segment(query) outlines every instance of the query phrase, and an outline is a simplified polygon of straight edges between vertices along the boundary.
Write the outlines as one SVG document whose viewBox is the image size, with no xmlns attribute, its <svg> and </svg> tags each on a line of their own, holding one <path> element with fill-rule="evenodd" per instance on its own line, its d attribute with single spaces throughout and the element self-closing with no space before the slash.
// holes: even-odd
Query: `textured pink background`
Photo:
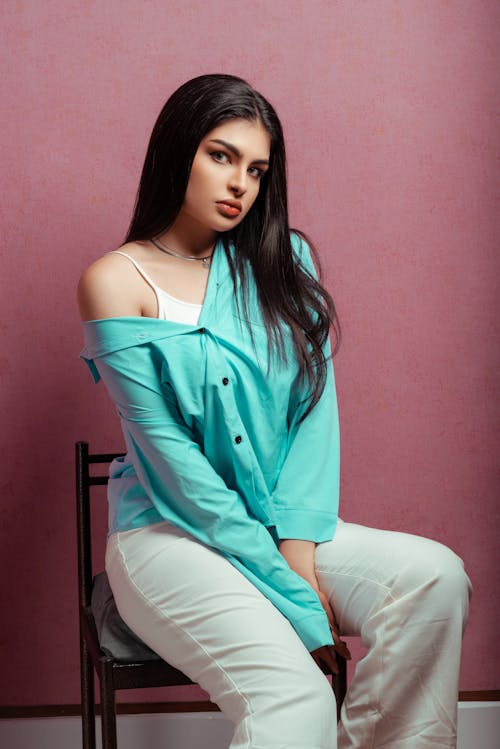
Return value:
<svg viewBox="0 0 500 749">
<path fill-rule="evenodd" d="M 344 344 L 336 363 L 343 436 L 342 515 L 347 519 L 429 535 L 453 547 L 464 558 L 476 590 L 465 640 L 461 689 L 476 690 L 499 688 L 498 629 L 498 370 L 499 209 L 494 203 L 497 135 L 500 5 L 494 0 L 434 0 L 349 2 L 278 0 L 235 3 L 223 0 L 182 2 L 111 0 L 104 2 L 8 0 L 2 4 L 2 193 L 4 206 L 1 284 L 2 471 L 1 566 L 3 576 L 0 705 L 78 702 L 77 612 L 73 480 L 73 441 L 84 438 L 98 451 L 122 447 L 116 419 L 102 387 L 95 388 L 77 356 L 82 342 L 73 289 L 83 266 L 120 243 L 128 222 L 149 133 L 166 96 L 185 79 L 204 72 L 231 72 L 248 78 L 272 100 L 282 117 L 288 141 L 292 223 L 309 231 L 318 244 L 343 323 Z"/>
</svg>

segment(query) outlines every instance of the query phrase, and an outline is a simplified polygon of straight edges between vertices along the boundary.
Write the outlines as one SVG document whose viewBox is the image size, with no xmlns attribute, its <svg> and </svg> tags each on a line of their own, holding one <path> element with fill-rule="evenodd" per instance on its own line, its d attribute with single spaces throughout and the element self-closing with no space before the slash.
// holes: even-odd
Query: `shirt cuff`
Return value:
<svg viewBox="0 0 500 749">
<path fill-rule="evenodd" d="M 333 640 L 327 617 L 325 613 L 316 612 L 308 615 L 300 619 L 293 624 L 295 630 L 303 642 L 306 648 L 311 652 L 316 649 L 325 645 L 333 645 Z"/>
<path fill-rule="evenodd" d="M 320 543 L 332 540 L 335 532 L 337 521 L 337 515 L 332 513 L 317 511 L 290 508 L 275 508 L 276 532 L 279 540 L 288 539 L 293 539 L 306 540 Z"/>
</svg>

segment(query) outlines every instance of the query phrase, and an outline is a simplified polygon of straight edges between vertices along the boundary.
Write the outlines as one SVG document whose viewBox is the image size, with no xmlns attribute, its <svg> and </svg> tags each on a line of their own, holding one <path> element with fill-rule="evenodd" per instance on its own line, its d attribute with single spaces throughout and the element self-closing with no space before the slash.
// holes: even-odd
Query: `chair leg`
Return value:
<svg viewBox="0 0 500 749">
<path fill-rule="evenodd" d="M 340 720 L 341 708 L 347 692 L 347 670 L 346 661 L 344 658 L 337 656 L 337 661 L 339 669 L 339 673 L 332 676 L 332 686 L 336 697 L 337 711 L 337 720 Z"/>
<path fill-rule="evenodd" d="M 83 749 L 96 749 L 95 718 L 94 691 L 94 675 L 93 666 L 84 637 L 80 636 L 80 660 L 81 682 L 81 703 L 82 735 L 82 743 Z"/>
<path fill-rule="evenodd" d="M 100 678 L 101 718 L 102 742 L 102 749 L 117 749 L 116 709 L 115 698 L 115 693 L 113 684 L 112 659 L 102 659 L 101 663 Z"/>
<path fill-rule="evenodd" d="M 332 676 L 332 686 L 335 693 L 335 697 L 337 704 L 337 721 L 340 721 L 340 714 L 347 690 L 347 663 L 345 659 L 337 655 L 337 661 L 339 669 L 339 673 Z"/>
</svg>

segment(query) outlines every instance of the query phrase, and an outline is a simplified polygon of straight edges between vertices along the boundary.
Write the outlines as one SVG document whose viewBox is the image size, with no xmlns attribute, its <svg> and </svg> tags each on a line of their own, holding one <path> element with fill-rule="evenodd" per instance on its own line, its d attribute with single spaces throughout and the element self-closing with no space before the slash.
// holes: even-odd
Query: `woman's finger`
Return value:
<svg viewBox="0 0 500 749">
<path fill-rule="evenodd" d="M 332 607 L 328 599 L 325 594 L 321 592 L 317 592 L 320 602 L 324 609 L 330 624 L 339 632 L 339 627 Z"/>
<path fill-rule="evenodd" d="M 351 660 L 351 655 L 346 643 L 341 639 L 337 622 L 332 608 L 326 596 L 322 591 L 317 592 L 320 601 L 327 615 L 334 644 L 335 651 L 345 659 L 347 660 Z"/>
<path fill-rule="evenodd" d="M 326 646 L 325 653 L 323 658 L 324 662 L 328 665 L 334 674 L 339 674 L 339 669 L 335 651 L 331 646 Z"/>
<path fill-rule="evenodd" d="M 346 643 L 338 638 L 334 647 L 336 652 L 342 657 L 346 660 L 351 660 L 351 654 Z"/>
<path fill-rule="evenodd" d="M 337 653 L 347 660 L 351 660 L 351 656 L 350 652 L 346 643 L 342 640 L 338 631 L 334 626 L 330 625 L 330 629 L 334 643 L 333 647 Z"/>
<path fill-rule="evenodd" d="M 319 668 L 321 668 L 321 662 L 323 662 L 334 674 L 338 674 L 339 671 L 334 649 L 332 646 L 323 646 L 311 652 L 312 656 Z"/>
</svg>

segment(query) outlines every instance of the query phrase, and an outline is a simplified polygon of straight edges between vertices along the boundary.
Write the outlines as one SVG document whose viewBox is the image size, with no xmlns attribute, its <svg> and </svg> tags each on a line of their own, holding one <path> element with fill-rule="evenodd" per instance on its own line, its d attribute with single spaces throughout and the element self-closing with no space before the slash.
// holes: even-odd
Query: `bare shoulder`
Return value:
<svg viewBox="0 0 500 749">
<path fill-rule="evenodd" d="M 126 316 L 136 316 L 141 314 L 140 293 L 137 281 L 137 274 L 134 270 L 130 261 L 121 255 L 111 252 L 98 259 L 85 269 L 79 280 L 77 292 L 78 303 L 82 320 L 87 320 Z M 119 252 L 125 252 L 132 257 L 137 251 L 133 242 L 119 248 Z"/>
</svg>

